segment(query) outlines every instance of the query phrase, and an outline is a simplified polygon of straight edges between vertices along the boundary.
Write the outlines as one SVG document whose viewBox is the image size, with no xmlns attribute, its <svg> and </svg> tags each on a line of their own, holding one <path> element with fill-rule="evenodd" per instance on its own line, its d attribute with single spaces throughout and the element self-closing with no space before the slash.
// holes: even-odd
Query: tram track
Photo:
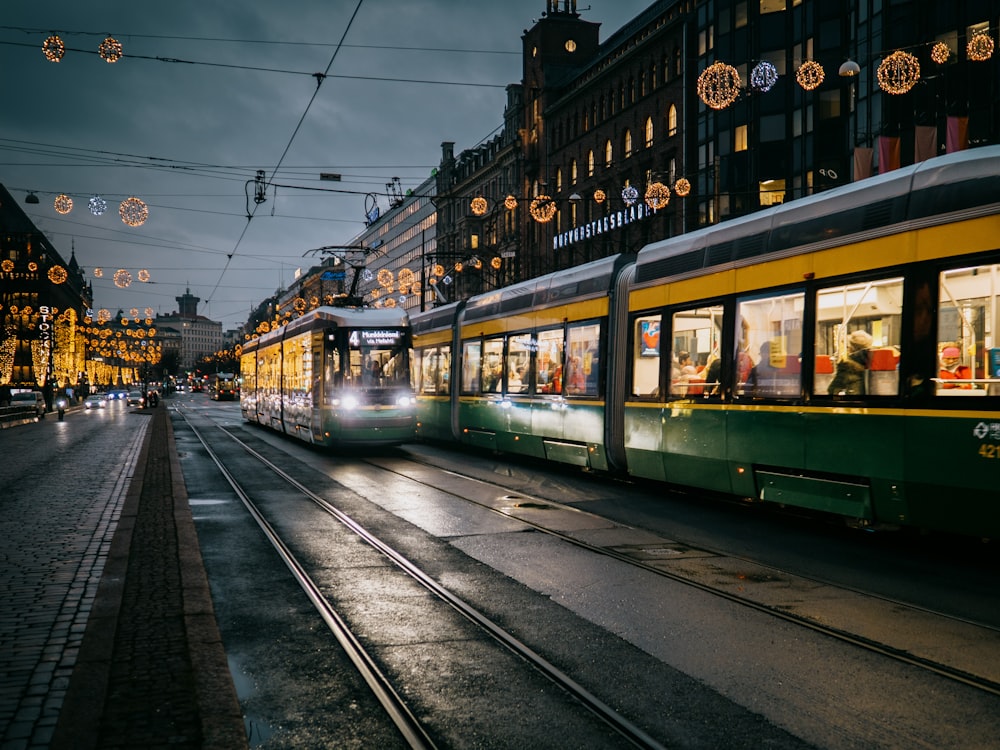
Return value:
<svg viewBox="0 0 1000 750">
<path fill-rule="evenodd" d="M 551 528 L 531 518 L 531 513 L 518 513 L 519 508 L 535 511 L 546 508 L 590 515 L 587 511 L 547 498 L 520 492 L 512 494 L 509 487 L 416 458 L 411 455 L 404 460 L 484 486 L 494 488 L 501 499 L 508 504 L 500 506 L 475 500 L 466 493 L 453 492 L 436 484 L 420 480 L 415 474 L 388 466 L 385 460 L 356 459 L 364 463 L 439 492 L 445 492 L 462 501 L 476 505 L 492 513 L 508 518 L 515 518 L 538 532 L 592 553 L 618 561 L 714 596 L 897 662 L 926 671 L 994 696 L 1000 696 L 1000 682 L 912 653 L 908 650 L 843 628 L 827 625 L 813 618 L 755 600 L 637 558 L 634 550 L 626 551 L 590 543 L 572 534 Z M 758 561 L 702 546 L 689 545 L 681 542 L 681 546 L 716 557 L 723 557 L 769 571 L 777 578 L 796 578 L 879 602 L 900 612 L 917 613 L 960 626 L 978 630 L 1000 639 L 1000 628 L 836 583 L 787 571 Z"/>
<path fill-rule="evenodd" d="M 513 654 L 517 656 L 571 697 L 619 736 L 635 747 L 661 749 L 665 746 L 608 705 L 582 685 L 480 611 L 454 594 L 402 554 L 221 425 L 215 425 L 216 429 L 284 482 L 388 559 L 401 571 Z M 205 435 L 183 411 L 177 410 L 192 432 L 268 539 L 373 692 L 409 746 L 415 748 L 437 747 L 430 735 L 361 642 L 351 631 L 350 625 L 341 617 L 254 501 L 251 493 L 226 465 Z"/>
</svg>

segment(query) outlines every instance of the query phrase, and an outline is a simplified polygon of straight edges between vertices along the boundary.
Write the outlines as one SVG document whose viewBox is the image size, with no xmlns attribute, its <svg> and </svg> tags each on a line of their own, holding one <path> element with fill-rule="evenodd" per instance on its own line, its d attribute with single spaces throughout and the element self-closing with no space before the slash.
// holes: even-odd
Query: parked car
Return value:
<svg viewBox="0 0 1000 750">
<path fill-rule="evenodd" d="M 44 418 L 46 413 L 46 407 L 44 399 L 41 393 L 37 391 L 29 391 L 16 393 L 12 395 L 11 405 L 23 407 L 30 406 L 34 406 L 36 411 L 37 418 Z"/>
<path fill-rule="evenodd" d="M 143 395 L 140 391 L 129 391 L 126 398 L 127 405 L 143 406 L 145 403 L 145 399 Z"/>
<path fill-rule="evenodd" d="M 84 402 L 85 409 L 102 409 L 106 408 L 107 400 L 104 395 L 99 394 L 88 395 Z"/>
</svg>

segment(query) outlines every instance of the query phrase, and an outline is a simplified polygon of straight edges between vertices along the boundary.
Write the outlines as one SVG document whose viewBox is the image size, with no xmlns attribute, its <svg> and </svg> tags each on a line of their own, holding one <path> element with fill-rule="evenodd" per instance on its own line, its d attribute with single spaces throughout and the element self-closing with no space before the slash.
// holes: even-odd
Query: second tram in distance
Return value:
<svg viewBox="0 0 1000 750">
<path fill-rule="evenodd" d="M 241 356 L 241 409 L 245 419 L 307 442 L 327 446 L 400 444 L 414 438 L 415 418 L 414 396 L 410 380 L 411 334 L 407 315 L 403 310 L 353 307 L 320 307 L 245 344 Z"/>
<path fill-rule="evenodd" d="M 775 503 L 834 513 L 867 525 L 909 526 L 993 538 L 1000 536 L 1000 197 L 1000 147 L 988 146 L 944 156 L 649 245 L 634 256 L 611 257 L 412 316 L 420 436 L 463 443 Z"/>
</svg>

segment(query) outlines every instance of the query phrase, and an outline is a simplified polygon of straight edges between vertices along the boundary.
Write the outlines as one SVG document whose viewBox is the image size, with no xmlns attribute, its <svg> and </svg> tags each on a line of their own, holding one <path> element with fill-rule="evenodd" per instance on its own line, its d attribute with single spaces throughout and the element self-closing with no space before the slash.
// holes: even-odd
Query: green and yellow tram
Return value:
<svg viewBox="0 0 1000 750">
<path fill-rule="evenodd" d="M 422 414 L 421 434 L 431 434 L 446 417 L 443 433 L 461 441 L 702 489 L 838 514 L 863 524 L 917 527 L 987 537 L 1000 533 L 1000 309 L 1000 147 L 984 147 L 934 159 L 647 246 L 633 258 L 615 257 L 475 298 L 453 313 L 459 392 L 449 394 L 450 413 Z M 582 369 L 583 392 L 567 385 L 571 367 Z M 552 361 L 562 366 L 558 387 L 545 381 Z M 529 379 L 515 388 L 517 365 L 524 365 Z M 415 339 L 418 358 L 425 348 L 422 334 Z"/>
</svg>

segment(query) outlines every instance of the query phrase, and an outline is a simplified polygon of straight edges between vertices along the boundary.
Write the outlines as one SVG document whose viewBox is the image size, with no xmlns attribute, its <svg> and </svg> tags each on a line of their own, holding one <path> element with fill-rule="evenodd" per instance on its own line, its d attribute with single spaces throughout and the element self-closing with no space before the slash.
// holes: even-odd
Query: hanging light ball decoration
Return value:
<svg viewBox="0 0 1000 750">
<path fill-rule="evenodd" d="M 59 194 L 54 201 L 54 209 L 59 213 L 64 215 L 70 213 L 73 207 L 73 200 L 67 194 Z"/>
<path fill-rule="evenodd" d="M 123 55 L 123 48 L 121 43 L 110 35 L 103 40 L 99 46 L 98 51 L 101 58 L 109 64 L 113 64 L 120 60 Z"/>
<path fill-rule="evenodd" d="M 808 91 L 812 91 L 819 87 L 825 79 L 825 72 L 823 68 L 819 63 L 810 60 L 803 63 L 796 73 L 796 79 L 802 89 Z"/>
<path fill-rule="evenodd" d="M 603 204 L 607 198 L 605 191 L 599 188 L 593 192 L 594 201 L 598 204 Z"/>
<path fill-rule="evenodd" d="M 632 207 L 639 199 L 639 192 L 634 186 L 628 185 L 622 190 L 621 195 L 622 199 L 626 206 Z"/>
<path fill-rule="evenodd" d="M 439 263 L 433 267 L 433 272 L 435 276 L 444 276 L 445 272 L 444 266 Z"/>
<path fill-rule="evenodd" d="M 362 280 L 366 282 L 370 282 L 374 277 L 373 273 L 369 268 L 365 268 L 362 273 Z"/>
<path fill-rule="evenodd" d="M 977 32 L 969 41 L 967 45 L 967 56 L 969 60 L 976 61 L 987 61 L 992 57 L 994 50 L 994 42 L 987 32 Z"/>
<path fill-rule="evenodd" d="M 550 196 L 542 194 L 534 198 L 529 205 L 529 212 L 534 220 L 539 223 L 546 223 L 552 220 L 556 212 L 556 205 L 554 201 Z"/>
<path fill-rule="evenodd" d="M 35 272 L 38 270 L 38 266 L 37 262 L 33 261 L 30 261 L 27 265 L 29 272 Z"/>
<path fill-rule="evenodd" d="M 674 192 L 680 197 L 685 197 L 691 192 L 691 185 L 690 181 L 682 177 L 677 180 L 674 185 Z"/>
<path fill-rule="evenodd" d="M 517 206 L 518 201 L 516 197 L 512 194 L 508 194 L 504 201 L 505 208 L 509 210 L 514 210 Z"/>
<path fill-rule="evenodd" d="M 458 273 L 460 273 L 464 270 L 464 266 L 463 262 L 459 261 L 454 264 L 454 271 Z"/>
<path fill-rule="evenodd" d="M 138 227 L 145 223 L 149 214 L 147 205 L 140 199 L 133 196 L 121 202 L 119 212 L 123 222 L 127 225 L 134 227 Z"/>
<path fill-rule="evenodd" d="M 68 274 L 65 268 L 60 265 L 55 265 L 48 270 L 48 277 L 53 284 L 62 284 L 67 280 Z"/>
<path fill-rule="evenodd" d="M 470 208 L 473 214 L 477 216 L 482 216 L 488 211 L 488 204 L 485 198 L 478 196 L 471 200 Z"/>
<path fill-rule="evenodd" d="M 301 313 L 305 311 L 306 307 L 306 301 L 301 297 L 296 297 L 293 302 L 293 306 L 296 312 Z"/>
<path fill-rule="evenodd" d="M 8 273 L 12 272 L 15 266 L 13 261 L 9 259 L 4 259 L 0 264 L 0 268 L 3 272 Z"/>
<path fill-rule="evenodd" d="M 877 68 L 877 78 L 880 88 L 889 94 L 900 95 L 909 92 L 920 78 L 920 69 L 919 62 L 914 55 L 901 51 L 896 51 L 887 56 Z"/>
<path fill-rule="evenodd" d="M 670 197 L 670 191 L 668 187 L 661 182 L 656 181 L 648 185 L 644 196 L 645 202 L 651 209 L 655 211 L 664 208 L 668 205 Z"/>
<path fill-rule="evenodd" d="M 771 90 L 777 81 L 778 77 L 778 73 L 776 68 L 772 63 L 765 61 L 760 61 L 752 70 L 750 76 L 750 86 L 753 91 L 760 93 L 765 93 Z"/>
<path fill-rule="evenodd" d="M 140 269 L 137 273 L 137 279 L 141 282 L 149 282 L 151 277 L 150 276 L 150 272 L 146 269 Z"/>
<path fill-rule="evenodd" d="M 155 312 L 153 308 L 149 307 L 146 307 L 144 311 L 146 317 L 148 318 L 152 318 Z"/>
<path fill-rule="evenodd" d="M 100 267 L 95 267 L 93 270 L 93 274 L 95 278 L 102 278 L 104 274 L 103 269 Z"/>
<path fill-rule="evenodd" d="M 97 320 L 99 324 L 103 324 L 109 322 L 111 318 L 111 314 L 109 310 L 105 309 L 100 309 L 97 316 Z"/>
<path fill-rule="evenodd" d="M 50 62 L 58 63 L 63 57 L 65 53 L 65 45 L 58 35 L 52 35 L 44 40 L 42 47 L 43 53 Z"/>
<path fill-rule="evenodd" d="M 99 196 L 95 195 L 90 198 L 88 202 L 89 209 L 94 216 L 101 216 L 107 211 L 107 202 Z"/>
<path fill-rule="evenodd" d="M 133 318 L 137 318 L 139 313 L 138 309 L 136 308 L 131 308 L 129 312 L 130 312 L 130 314 Z"/>
<path fill-rule="evenodd" d="M 502 260 L 500 256 L 495 256 L 491 259 L 490 266 L 495 270 L 499 270 L 502 265 Z"/>
<path fill-rule="evenodd" d="M 381 268 L 377 274 L 377 282 L 383 287 L 388 287 L 393 283 L 394 277 L 392 271 L 386 268 Z"/>
<path fill-rule="evenodd" d="M 129 287 L 132 282 L 132 275 L 125 269 L 118 269 L 115 273 L 113 279 L 116 286 L 123 289 Z"/>
<path fill-rule="evenodd" d="M 939 64 L 943 64 L 947 63 L 950 57 L 950 50 L 948 46 L 945 42 L 938 42 L 933 45 L 930 56 L 933 62 Z"/>
<path fill-rule="evenodd" d="M 399 271 L 398 276 L 398 280 L 401 291 L 405 288 L 412 287 L 415 281 L 415 274 L 410 268 L 404 268 Z"/>
<path fill-rule="evenodd" d="M 708 107 L 718 110 L 724 109 L 735 101 L 739 94 L 742 83 L 738 71 L 730 65 L 720 62 L 716 62 L 706 68 L 698 77 L 696 88 L 699 97 Z"/>
</svg>

